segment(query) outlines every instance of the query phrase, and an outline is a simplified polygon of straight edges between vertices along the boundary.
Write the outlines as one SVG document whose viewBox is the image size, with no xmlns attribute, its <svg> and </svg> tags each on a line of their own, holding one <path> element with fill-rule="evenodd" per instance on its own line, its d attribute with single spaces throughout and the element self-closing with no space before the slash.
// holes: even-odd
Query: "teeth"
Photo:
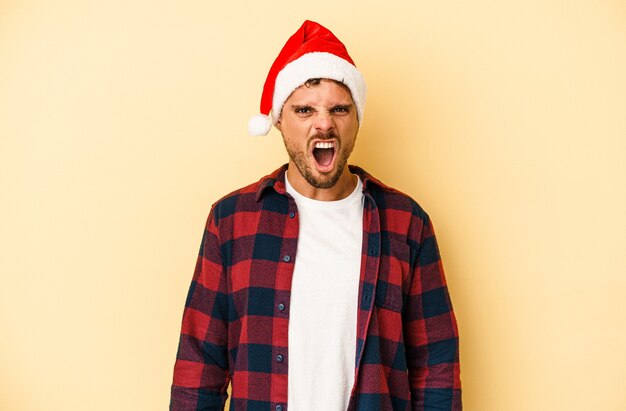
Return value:
<svg viewBox="0 0 626 411">
<path fill-rule="evenodd" d="M 315 148 L 326 149 L 335 147 L 334 146 L 334 142 L 318 142 L 315 144 Z"/>
</svg>

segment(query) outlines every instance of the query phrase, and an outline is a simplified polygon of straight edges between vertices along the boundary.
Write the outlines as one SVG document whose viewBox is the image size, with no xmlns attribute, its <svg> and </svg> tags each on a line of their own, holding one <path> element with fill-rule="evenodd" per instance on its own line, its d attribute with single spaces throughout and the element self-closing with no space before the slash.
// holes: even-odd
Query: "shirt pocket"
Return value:
<svg viewBox="0 0 626 411">
<path fill-rule="evenodd" d="M 408 275 L 409 269 L 410 249 L 409 245 L 401 241 L 395 240 L 389 240 L 389 247 L 382 247 L 380 260 L 379 273 L 376 289 L 375 304 L 377 307 L 399 312 L 402 310 L 403 300 L 403 286 Z"/>
</svg>

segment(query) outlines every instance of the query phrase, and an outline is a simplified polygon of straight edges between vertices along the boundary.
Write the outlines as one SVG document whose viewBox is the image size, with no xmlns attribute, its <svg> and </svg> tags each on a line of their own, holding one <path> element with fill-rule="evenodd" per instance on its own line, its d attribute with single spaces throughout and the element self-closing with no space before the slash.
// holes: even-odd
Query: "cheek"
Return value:
<svg viewBox="0 0 626 411">
<path fill-rule="evenodd" d="M 305 123 L 301 122 L 291 122 L 288 124 L 283 124 L 283 134 L 287 136 L 288 138 L 296 143 L 306 142 L 307 137 L 309 129 Z"/>
<path fill-rule="evenodd" d="M 289 147 L 293 151 L 306 151 L 306 136 L 303 137 L 303 133 L 300 131 L 292 127 L 285 127 L 283 124 L 283 129 L 282 134 L 285 145 Z"/>
<path fill-rule="evenodd" d="M 344 123 L 342 127 L 342 131 L 345 136 L 349 136 L 350 138 L 355 139 L 358 131 L 358 122 L 354 121 L 349 121 L 345 123 Z"/>
</svg>

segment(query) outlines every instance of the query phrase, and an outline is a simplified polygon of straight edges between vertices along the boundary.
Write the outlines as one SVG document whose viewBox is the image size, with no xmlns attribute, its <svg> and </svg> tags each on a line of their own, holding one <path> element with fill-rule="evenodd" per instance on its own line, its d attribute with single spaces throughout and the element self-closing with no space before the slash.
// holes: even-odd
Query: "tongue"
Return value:
<svg viewBox="0 0 626 411">
<path fill-rule="evenodd" d="M 313 150 L 313 154 L 317 163 L 323 166 L 328 166 L 331 162 L 333 158 L 333 153 L 334 149 L 332 148 L 324 149 L 320 148 L 316 148 Z"/>
</svg>

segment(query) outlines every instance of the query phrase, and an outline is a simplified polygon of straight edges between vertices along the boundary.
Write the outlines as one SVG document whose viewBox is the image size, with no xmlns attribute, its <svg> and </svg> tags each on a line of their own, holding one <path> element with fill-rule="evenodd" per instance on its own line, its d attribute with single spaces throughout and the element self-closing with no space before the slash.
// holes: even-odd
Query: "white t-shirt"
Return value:
<svg viewBox="0 0 626 411">
<path fill-rule="evenodd" d="M 356 342 L 356 327 L 363 228 L 363 203 L 362 184 L 359 180 L 355 189 L 348 197 L 337 201 L 319 201 L 302 196 L 286 181 L 287 192 L 295 199 L 299 215 L 299 236 L 291 290 L 288 344 L 288 410 L 293 411 L 346 411 L 354 381 Z"/>
</svg>

